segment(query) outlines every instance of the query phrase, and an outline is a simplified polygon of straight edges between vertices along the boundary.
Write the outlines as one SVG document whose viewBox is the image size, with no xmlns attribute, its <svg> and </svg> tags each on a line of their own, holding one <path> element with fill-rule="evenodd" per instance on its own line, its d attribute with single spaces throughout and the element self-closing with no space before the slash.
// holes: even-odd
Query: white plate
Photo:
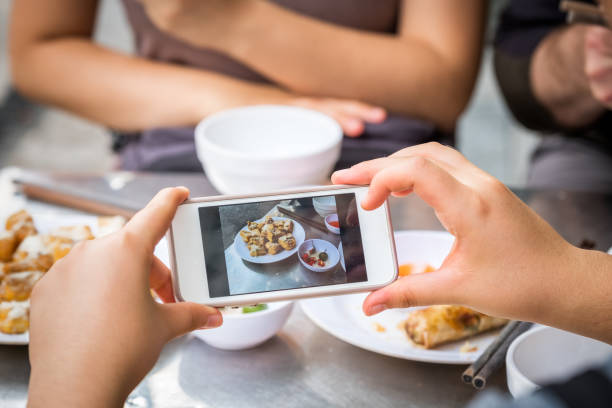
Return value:
<svg viewBox="0 0 612 408">
<path fill-rule="evenodd" d="M 60 215 L 51 211 L 33 211 L 28 209 L 34 220 L 35 225 L 40 233 L 46 233 L 60 226 L 89 225 L 94 235 L 98 232 L 97 216 L 92 216 L 79 214 L 67 215 Z M 25 345 L 29 344 L 29 333 L 27 333 L 13 335 L 0 333 L 0 344 L 9 345 Z M 0 225 L 4 226 L 6 215 L 4 213 L 0 220 Z"/>
<path fill-rule="evenodd" d="M 468 364 L 474 361 L 496 337 L 497 332 L 489 332 L 468 339 L 471 345 L 476 346 L 477 350 L 473 352 L 461 352 L 460 348 L 464 345 L 466 340 L 461 340 L 429 350 L 421 348 L 410 341 L 399 324 L 404 320 L 411 309 L 398 309 L 385 311 L 376 316 L 366 317 L 362 311 L 362 304 L 367 294 L 354 294 L 350 295 L 302 300 L 301 305 L 307 316 L 322 329 L 342 340 L 361 348 L 393 357 L 434 363 L 455 364 Z M 439 268 L 452 246 L 454 238 L 446 232 L 428 231 L 404 231 L 395 233 L 396 245 L 399 263 L 427 263 Z M 384 328 L 385 332 L 380 332 L 376 329 Z"/>
<path fill-rule="evenodd" d="M 35 226 L 40 233 L 47 233 L 56 228 L 63 226 L 87 225 L 91 228 L 93 235 L 98 236 L 98 217 L 66 209 L 57 209 L 44 204 L 34 203 L 29 203 L 26 208 L 33 218 Z M 0 345 L 25 345 L 29 344 L 29 332 L 15 335 L 0 333 Z M 16 208 L 7 213 L 0 214 L 0 226 L 4 226 L 6 217 L 11 213 L 20 209 Z M 163 246 L 160 253 L 167 254 L 167 253 L 165 241 L 157 246 Z M 165 264 L 167 264 L 167 255 Z"/>
<path fill-rule="evenodd" d="M 293 222 L 294 228 L 292 233 L 295 238 L 296 242 L 295 248 L 289 251 L 285 250 L 275 255 L 266 255 L 254 257 L 250 255 L 249 251 L 245 243 L 240 236 L 240 233 L 236 234 L 234 241 L 234 247 L 241 258 L 247 261 L 258 264 L 267 264 L 281 261 L 288 258 L 297 252 L 299 247 L 303 242 L 305 238 L 305 232 L 302 226 L 294 220 L 290 220 Z M 271 217 L 276 221 L 282 221 L 289 220 L 288 218 L 278 217 Z M 256 222 L 264 222 L 265 217 L 255 221 Z M 246 226 L 239 231 L 248 230 Z"/>
</svg>

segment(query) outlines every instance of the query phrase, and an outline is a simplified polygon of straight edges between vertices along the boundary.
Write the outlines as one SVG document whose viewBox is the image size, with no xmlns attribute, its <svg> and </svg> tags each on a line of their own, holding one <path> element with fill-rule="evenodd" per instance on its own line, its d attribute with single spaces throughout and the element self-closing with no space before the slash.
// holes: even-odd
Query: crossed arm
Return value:
<svg viewBox="0 0 612 408">
<path fill-rule="evenodd" d="M 148 14 L 158 27 L 195 45 L 218 49 L 249 65 L 275 81 L 279 86 L 259 85 L 233 79 L 215 73 L 151 61 L 119 54 L 96 45 L 90 40 L 98 0 L 61 0 L 51 3 L 32 0 L 15 0 L 11 30 L 12 69 L 16 86 L 32 98 L 59 106 L 113 127 L 129 130 L 137 130 L 150 127 L 192 124 L 210 113 L 229 107 L 257 103 L 291 103 L 297 97 L 332 98 L 363 101 L 395 112 L 430 120 L 443 129 L 452 129 L 460 113 L 467 105 L 478 69 L 485 10 L 484 0 L 471 0 L 459 3 L 452 0 L 404 0 L 397 35 L 386 35 L 349 29 L 303 16 L 266 1 L 254 0 L 238 0 L 234 2 L 179 0 L 141 0 Z M 357 116 L 366 121 L 379 121 L 381 115 L 361 113 Z"/>
</svg>

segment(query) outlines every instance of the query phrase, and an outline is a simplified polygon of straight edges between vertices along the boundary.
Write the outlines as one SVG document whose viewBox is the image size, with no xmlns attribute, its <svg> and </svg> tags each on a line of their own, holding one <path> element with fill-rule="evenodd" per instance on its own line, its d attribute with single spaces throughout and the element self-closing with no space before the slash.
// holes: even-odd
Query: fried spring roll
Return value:
<svg viewBox="0 0 612 408">
<path fill-rule="evenodd" d="M 509 320 L 488 316 L 466 307 L 460 306 L 439 305 L 411 312 L 404 324 L 405 331 L 412 341 L 427 348 L 432 348 L 445 343 L 465 338 L 502 326 Z"/>
</svg>

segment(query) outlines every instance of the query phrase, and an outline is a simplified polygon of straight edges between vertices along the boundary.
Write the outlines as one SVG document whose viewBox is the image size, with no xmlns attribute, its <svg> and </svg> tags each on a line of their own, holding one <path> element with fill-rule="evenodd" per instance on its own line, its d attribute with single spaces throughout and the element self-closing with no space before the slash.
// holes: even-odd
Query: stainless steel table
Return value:
<svg viewBox="0 0 612 408">
<path fill-rule="evenodd" d="M 126 404 L 131 407 L 254 407 L 258 406 L 303 407 L 338 406 L 415 407 L 461 407 L 478 393 L 474 389 L 461 383 L 460 374 L 465 366 L 427 364 L 388 357 L 360 349 L 336 339 L 311 323 L 298 306 L 279 335 L 261 346 L 251 350 L 235 352 L 219 351 L 190 336 L 177 339 L 166 346 L 156 366 L 130 396 Z M 518 195 L 552 224 L 569 241 L 576 244 L 585 239 L 595 241 L 597 249 L 606 250 L 612 245 L 612 196 L 582 193 L 517 191 Z M 0 346 L 0 407 L 25 406 L 29 371 L 26 347 Z M 391 200 L 394 229 L 442 229 L 431 210 L 415 196 L 400 200 Z M 505 374 L 502 370 L 493 376 L 489 386 L 506 390 Z"/>
</svg>

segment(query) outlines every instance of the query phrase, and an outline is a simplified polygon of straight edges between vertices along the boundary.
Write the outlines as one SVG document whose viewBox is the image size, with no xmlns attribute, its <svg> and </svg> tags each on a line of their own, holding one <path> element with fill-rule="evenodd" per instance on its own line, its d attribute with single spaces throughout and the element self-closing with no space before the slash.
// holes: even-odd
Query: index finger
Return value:
<svg viewBox="0 0 612 408">
<path fill-rule="evenodd" d="M 173 188 L 166 188 L 157 193 L 153 199 L 148 203 L 146 207 L 134 215 L 125 227 L 125 230 L 134 234 L 142 239 L 142 242 L 152 250 L 167 231 L 174 216 L 178 206 L 188 198 L 189 194 L 189 190 L 184 187 L 177 187 Z"/>
</svg>

